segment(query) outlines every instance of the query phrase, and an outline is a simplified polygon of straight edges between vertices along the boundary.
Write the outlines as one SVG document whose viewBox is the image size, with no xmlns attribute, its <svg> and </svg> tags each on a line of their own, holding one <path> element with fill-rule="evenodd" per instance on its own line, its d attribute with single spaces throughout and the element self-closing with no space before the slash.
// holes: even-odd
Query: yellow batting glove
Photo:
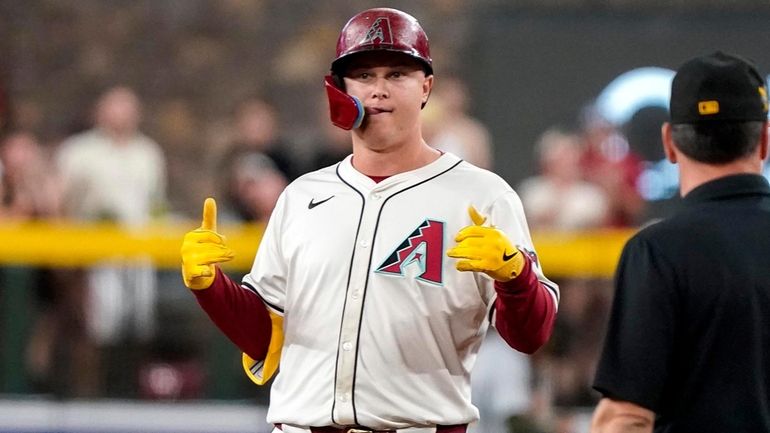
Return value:
<svg viewBox="0 0 770 433">
<path fill-rule="evenodd" d="M 522 253 L 514 246 L 510 242 L 505 233 L 493 226 L 483 226 L 486 218 L 480 215 L 474 207 L 470 206 L 468 210 L 473 224 L 460 230 L 455 238 L 457 245 L 446 252 L 449 257 L 459 259 L 456 265 L 457 270 L 462 271 L 484 272 L 497 281 L 504 282 L 512 280 L 520 274 L 525 264 L 525 259 Z"/>
<path fill-rule="evenodd" d="M 226 246 L 226 241 L 225 237 L 217 233 L 216 201 L 212 198 L 207 198 L 204 203 L 202 226 L 187 233 L 184 237 L 181 249 L 182 265 L 182 274 L 185 286 L 194 290 L 206 289 L 212 285 L 216 274 L 215 264 L 228 261 L 234 259 L 234 252 Z"/>
</svg>

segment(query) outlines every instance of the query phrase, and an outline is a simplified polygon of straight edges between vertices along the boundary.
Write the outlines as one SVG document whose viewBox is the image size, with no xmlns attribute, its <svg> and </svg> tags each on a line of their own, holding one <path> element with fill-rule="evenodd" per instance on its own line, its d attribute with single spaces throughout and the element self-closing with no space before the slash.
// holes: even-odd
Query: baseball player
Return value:
<svg viewBox="0 0 770 433">
<path fill-rule="evenodd" d="M 302 176 L 285 189 L 269 221 L 252 268 L 240 284 L 230 281 L 215 264 L 233 258 L 223 236 L 216 232 L 216 207 L 212 198 L 205 201 L 202 227 L 187 234 L 182 245 L 183 280 L 218 327 L 243 351 L 246 373 L 257 383 L 264 383 L 281 366 L 272 386 L 268 422 L 276 424 L 276 432 L 465 432 L 467 424 L 478 419 L 478 410 L 471 404 L 469 379 L 477 351 L 490 324 L 494 325 L 514 349 L 531 354 L 550 337 L 559 297 L 558 287 L 544 277 L 537 261 L 519 197 L 499 176 L 429 147 L 421 135 L 420 110 L 428 100 L 434 80 L 427 36 L 415 18 L 395 9 L 370 9 L 352 17 L 342 30 L 326 85 L 333 124 L 351 131 L 353 154 L 337 164 Z"/>
</svg>

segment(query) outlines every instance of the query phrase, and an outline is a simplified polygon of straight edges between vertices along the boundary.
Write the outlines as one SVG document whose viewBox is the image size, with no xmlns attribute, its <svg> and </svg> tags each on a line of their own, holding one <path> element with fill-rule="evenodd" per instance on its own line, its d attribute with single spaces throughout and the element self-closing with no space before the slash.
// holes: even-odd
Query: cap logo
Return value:
<svg viewBox="0 0 770 433">
<path fill-rule="evenodd" d="M 361 43 L 362 45 L 369 44 L 392 44 L 393 41 L 389 18 L 385 17 L 378 17 L 370 27 Z"/>
<path fill-rule="evenodd" d="M 762 100 L 763 104 L 763 110 L 768 113 L 768 96 L 766 88 L 764 86 L 760 86 L 759 88 L 758 86 L 758 91 Z"/>
<path fill-rule="evenodd" d="M 715 100 L 709 100 L 707 101 L 700 101 L 698 104 L 698 110 L 701 115 L 711 115 L 719 113 L 720 109 L 719 108 L 719 102 Z"/>
</svg>

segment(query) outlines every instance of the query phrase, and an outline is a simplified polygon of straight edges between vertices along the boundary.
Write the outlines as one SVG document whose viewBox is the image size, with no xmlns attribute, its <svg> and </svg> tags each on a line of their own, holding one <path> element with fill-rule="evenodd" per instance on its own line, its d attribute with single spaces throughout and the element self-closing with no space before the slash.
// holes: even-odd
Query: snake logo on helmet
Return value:
<svg viewBox="0 0 770 433">
<path fill-rule="evenodd" d="M 374 22 L 367 32 L 363 43 L 392 44 L 392 35 L 389 20 L 387 17 L 379 17 Z"/>
<path fill-rule="evenodd" d="M 346 130 L 354 129 L 361 125 L 364 115 L 364 109 L 361 101 L 345 92 L 342 78 L 347 64 L 351 57 L 362 52 L 382 50 L 405 54 L 420 62 L 427 76 L 433 74 L 428 38 L 416 18 L 404 12 L 389 8 L 374 8 L 362 12 L 352 17 L 343 28 L 337 41 L 336 56 L 331 65 L 331 73 L 325 77 L 325 86 L 329 102 L 331 122 L 335 125 Z"/>
</svg>

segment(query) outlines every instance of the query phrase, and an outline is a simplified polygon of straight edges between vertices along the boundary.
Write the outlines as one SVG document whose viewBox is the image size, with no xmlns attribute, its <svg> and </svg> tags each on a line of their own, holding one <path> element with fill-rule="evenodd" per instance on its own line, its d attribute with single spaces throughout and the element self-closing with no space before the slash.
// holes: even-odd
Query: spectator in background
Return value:
<svg viewBox="0 0 770 433">
<path fill-rule="evenodd" d="M 602 189 L 595 185 L 584 181 L 580 164 L 581 150 L 579 136 L 552 129 L 542 135 L 535 148 L 539 160 L 540 174 L 525 180 L 518 189 L 529 221 L 533 230 L 575 230 L 596 228 L 602 226 L 608 218 L 609 205 L 607 197 Z"/>
<path fill-rule="evenodd" d="M 317 113 L 318 120 L 321 131 L 321 140 L 313 144 L 313 148 L 314 154 L 306 171 L 313 171 L 336 164 L 352 153 L 352 142 L 349 132 L 335 126 L 329 122 L 329 106 L 325 97 L 319 101 Z"/>
<path fill-rule="evenodd" d="M 94 128 L 71 137 L 61 144 L 58 156 L 58 164 L 63 180 L 66 215 L 76 220 L 112 222 L 128 229 L 144 226 L 165 211 L 166 167 L 165 158 L 159 145 L 139 131 L 141 108 L 137 95 L 128 87 L 115 87 L 105 91 L 96 104 Z M 77 348 L 80 369 L 73 381 L 73 393 L 77 396 L 95 396 L 106 390 L 108 394 L 122 394 L 135 388 L 135 378 L 125 372 L 134 371 L 130 364 L 137 361 L 143 346 L 153 335 L 156 292 L 156 278 L 154 270 L 149 261 L 133 261 L 129 264 L 114 260 L 102 263 L 87 271 L 84 281 L 72 290 L 81 289 L 86 318 L 84 334 L 71 336 Z M 120 377 L 110 378 L 108 388 L 103 388 L 105 381 L 100 365 L 106 356 L 117 357 L 130 366 L 120 371 Z"/>
<path fill-rule="evenodd" d="M 584 152 L 582 156 L 581 163 L 586 180 L 599 186 L 604 190 L 609 202 L 607 226 L 612 227 L 627 227 L 639 224 L 643 214 L 645 203 L 638 190 L 637 183 L 643 169 L 643 161 L 631 150 L 627 140 L 611 123 L 601 117 L 592 106 L 585 109 L 582 115 L 582 137 L 584 144 Z"/>
<path fill-rule="evenodd" d="M 637 182 L 637 188 L 640 194 L 645 201 L 644 209 L 640 223 L 645 225 L 656 220 L 670 216 L 681 206 L 681 200 L 678 193 L 679 189 L 679 178 L 676 165 L 667 160 L 663 152 L 663 145 L 659 130 L 661 125 L 668 120 L 668 109 L 658 106 L 647 106 L 639 109 L 622 127 L 622 131 L 627 138 L 631 149 L 642 159 L 643 169 Z"/>
<path fill-rule="evenodd" d="M 244 154 L 237 160 L 233 162 L 232 169 L 228 177 L 228 187 L 224 195 L 227 199 L 225 209 L 223 209 L 223 220 L 234 220 L 246 222 L 256 222 L 267 223 L 280 195 L 288 183 L 282 172 L 277 168 L 272 160 L 262 153 L 253 152 Z"/>
<path fill-rule="evenodd" d="M 558 279 L 558 284 L 565 288 L 552 340 L 543 353 L 533 359 L 535 382 L 534 400 L 542 406 L 533 410 L 536 419 L 546 426 L 558 426 L 557 431 L 575 431 L 575 407 L 594 405 L 590 381 L 596 360 L 607 309 L 609 291 L 606 282 L 578 278 Z M 609 200 L 603 189 L 585 180 L 581 164 L 582 147 L 579 135 L 550 128 L 543 133 L 535 147 L 536 154 L 539 160 L 540 174 L 525 180 L 519 188 L 524 208 L 533 230 L 550 230 L 563 231 L 596 229 L 607 224 L 610 208 Z"/>
<path fill-rule="evenodd" d="M 224 182 L 222 193 L 223 203 L 220 220 L 224 223 L 262 223 L 267 224 L 280 195 L 288 184 L 287 179 L 270 158 L 259 152 L 243 153 L 232 165 L 231 170 L 223 176 Z M 254 397 L 256 402 L 266 405 L 269 401 L 270 386 L 253 388 L 251 381 L 241 381 L 240 372 L 236 372 L 237 382 L 241 387 L 244 396 Z M 237 272 L 232 273 L 224 270 L 231 278 L 239 277 Z M 241 354 L 237 352 L 238 357 L 233 365 L 237 365 Z"/>
<path fill-rule="evenodd" d="M 0 81 L 0 133 L 3 133 L 7 131 L 11 124 L 10 117 L 10 106 L 6 91 L 5 84 L 1 79 Z"/>
<path fill-rule="evenodd" d="M 457 77 L 450 76 L 438 81 L 431 97 L 431 104 L 427 105 L 425 117 L 426 141 L 434 148 L 454 154 L 476 166 L 487 169 L 492 169 L 492 146 L 489 132 L 483 124 L 468 113 L 470 103 L 468 90 L 464 82 Z"/>
<path fill-rule="evenodd" d="M 235 109 L 234 118 L 234 140 L 227 152 L 221 166 L 223 172 L 232 172 L 234 163 L 243 155 L 258 152 L 268 156 L 287 179 L 292 180 L 301 174 L 299 168 L 289 152 L 288 144 L 280 137 L 277 112 L 274 107 L 262 99 L 251 97 L 239 103 Z"/>
<path fill-rule="evenodd" d="M 34 135 L 27 132 L 14 132 L 4 138 L 0 147 L 0 156 L 4 169 L 2 176 L 5 189 L 2 198 L 6 217 L 24 219 L 50 218 L 58 215 L 61 204 L 61 195 L 60 186 L 53 173 L 52 163 Z"/>
<path fill-rule="evenodd" d="M 6 185 L 5 176 L 5 168 L 3 163 L 0 158 L 0 197 L 5 197 L 7 189 Z M 0 218 L 5 218 L 7 214 L 6 206 L 4 200 L 0 200 Z"/>
<path fill-rule="evenodd" d="M 18 131 L 10 134 L 0 142 L 0 164 L 4 169 L 2 173 L 2 218 L 19 221 L 57 218 L 61 208 L 61 192 L 50 157 L 34 135 L 28 132 Z M 44 391 L 53 390 L 53 376 L 54 349 L 59 336 L 67 330 L 66 313 L 70 300 L 67 293 L 58 290 L 63 272 L 41 267 L 23 268 L 23 270 L 29 277 L 29 289 L 33 292 L 38 309 L 26 349 L 25 364 L 36 390 Z"/>
</svg>

